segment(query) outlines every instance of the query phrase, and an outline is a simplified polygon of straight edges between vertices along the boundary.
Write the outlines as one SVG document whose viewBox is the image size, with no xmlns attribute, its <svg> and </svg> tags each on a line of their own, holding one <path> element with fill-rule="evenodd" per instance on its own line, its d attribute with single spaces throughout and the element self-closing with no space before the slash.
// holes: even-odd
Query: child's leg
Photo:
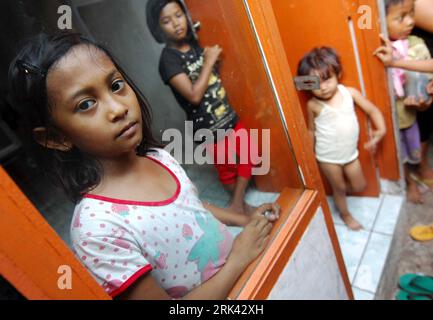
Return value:
<svg viewBox="0 0 433 320">
<path fill-rule="evenodd" d="M 245 193 L 249 183 L 250 178 L 246 178 L 241 176 L 238 176 L 235 184 L 231 185 L 227 185 L 228 190 L 232 189 L 232 198 L 228 209 L 236 212 L 243 213 L 249 213 L 254 210 L 254 208 L 245 203 L 244 199 Z"/>
<path fill-rule="evenodd" d="M 340 214 L 342 219 L 349 228 L 353 230 L 358 230 L 363 227 L 354 219 L 349 211 L 347 204 L 346 192 L 347 192 L 345 180 L 344 181 L 343 167 L 340 165 L 318 162 L 321 169 L 330 183 L 333 190 L 333 197 L 337 208 Z"/>
<path fill-rule="evenodd" d="M 429 146 L 428 142 L 423 142 L 421 145 L 422 152 L 421 161 L 418 172 L 422 179 L 427 180 L 433 180 L 433 169 L 429 166 L 428 157 L 428 152 Z"/>
<path fill-rule="evenodd" d="M 418 186 L 416 182 L 411 176 L 411 172 L 410 165 L 406 163 L 404 165 L 404 172 L 407 185 L 407 197 L 408 201 L 417 204 L 422 204 L 423 202 L 422 196 L 418 188 Z"/>
<path fill-rule="evenodd" d="M 355 193 L 364 191 L 367 185 L 362 169 L 359 159 L 356 159 L 356 160 L 344 166 L 343 169 L 344 173 L 348 179 L 350 185 L 348 189 L 349 192 L 355 192 Z"/>
<path fill-rule="evenodd" d="M 420 136 L 418 126 L 416 122 L 410 127 L 406 129 L 400 130 L 402 153 L 404 165 L 404 170 L 405 178 L 407 185 L 407 197 L 409 202 L 416 203 L 422 203 L 422 197 L 420 193 L 416 182 L 411 176 L 412 171 L 409 163 L 413 163 L 416 164 L 420 162 L 421 155 Z"/>
<path fill-rule="evenodd" d="M 251 170 L 245 170 L 241 165 L 241 172 L 245 171 L 247 173 L 239 174 L 239 166 L 236 162 L 236 155 L 237 153 L 235 141 L 235 135 L 232 133 L 227 136 L 213 145 L 208 147 L 207 149 L 212 155 L 214 161 L 214 165 L 217 170 L 219 178 L 224 188 L 232 194 L 228 209 L 235 212 L 241 213 L 245 213 L 248 207 L 244 201 L 245 194 L 251 175 Z"/>
<path fill-rule="evenodd" d="M 252 155 L 257 155 L 257 147 L 251 141 L 249 132 L 241 122 L 238 122 L 234 130 L 236 134 L 235 140 L 230 141 L 235 145 L 235 150 L 229 150 L 235 153 L 238 159 L 237 170 L 237 180 L 230 207 L 231 208 L 237 211 L 241 210 L 246 213 L 252 213 L 256 208 L 249 205 L 244 201 L 245 193 L 252 175 Z"/>
</svg>

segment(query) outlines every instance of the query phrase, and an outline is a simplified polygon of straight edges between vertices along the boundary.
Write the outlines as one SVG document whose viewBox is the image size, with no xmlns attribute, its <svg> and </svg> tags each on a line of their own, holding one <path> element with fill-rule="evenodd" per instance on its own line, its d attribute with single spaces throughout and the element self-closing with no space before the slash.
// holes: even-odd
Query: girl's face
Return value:
<svg viewBox="0 0 433 320">
<path fill-rule="evenodd" d="M 184 12 L 177 2 L 171 2 L 165 6 L 161 12 L 159 22 L 161 28 L 169 41 L 175 42 L 179 42 L 185 39 L 187 35 L 188 29 L 187 19 Z"/>
<path fill-rule="evenodd" d="M 309 75 L 317 76 L 321 77 L 320 84 L 320 89 L 316 90 L 312 90 L 312 94 L 317 98 L 321 100 L 328 100 L 332 98 L 335 94 L 338 89 L 339 79 L 339 77 L 334 73 L 336 72 L 332 72 L 330 77 L 327 79 L 323 79 L 318 71 L 312 71 Z"/>
<path fill-rule="evenodd" d="M 411 33 L 413 29 L 415 24 L 414 15 L 414 0 L 406 0 L 400 4 L 389 6 L 387 15 L 386 19 L 389 36 L 390 40 L 397 40 L 406 39 Z"/>
<path fill-rule="evenodd" d="M 140 105 L 134 92 L 116 68 L 110 58 L 102 51 L 94 47 L 83 45 L 78 45 L 59 61 L 47 77 L 47 89 L 49 101 L 52 106 L 51 115 L 57 129 L 64 138 L 66 145 L 70 146 L 74 145 L 79 149 L 97 158 L 112 158 L 130 152 L 135 152 L 135 148 L 139 145 L 142 139 L 142 122 Z"/>
</svg>

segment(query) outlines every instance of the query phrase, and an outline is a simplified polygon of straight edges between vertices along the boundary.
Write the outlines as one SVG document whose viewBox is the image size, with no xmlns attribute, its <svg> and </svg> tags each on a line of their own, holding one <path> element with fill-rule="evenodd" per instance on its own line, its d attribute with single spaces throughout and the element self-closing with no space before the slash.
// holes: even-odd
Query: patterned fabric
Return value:
<svg viewBox="0 0 433 320">
<path fill-rule="evenodd" d="M 406 108 L 403 101 L 406 96 L 405 89 L 405 85 L 407 81 L 407 71 L 397 68 L 392 69 L 394 88 L 397 98 L 396 104 L 399 124 L 399 129 L 406 129 L 412 127 L 416 119 L 417 113 L 415 109 L 411 108 Z M 421 38 L 414 36 L 409 36 L 408 39 L 393 41 L 393 58 L 396 60 L 423 60 L 430 59 L 430 53 L 425 43 Z M 425 75 L 430 79 L 432 79 L 432 75 L 427 73 Z"/>
<path fill-rule="evenodd" d="M 397 68 L 393 68 L 392 71 L 393 80 L 394 88 L 396 95 L 400 98 L 404 97 L 405 70 Z M 405 39 L 406 40 L 398 40 L 392 42 L 393 50 L 393 60 L 405 60 L 408 56 L 409 40 Z"/>
<path fill-rule="evenodd" d="M 122 292 L 141 276 L 150 273 L 172 298 L 181 297 L 214 275 L 224 264 L 233 244 L 233 235 L 226 226 L 218 221 L 210 212 L 205 209 L 199 199 L 197 189 L 189 179 L 181 166 L 165 150 L 157 149 L 157 153 L 147 156 L 163 167 L 175 178 L 178 187 L 176 193 L 168 200 L 156 202 L 140 202 L 107 198 L 93 195 L 86 195 L 76 207 L 71 227 L 72 245 L 77 256 L 110 296 L 116 296 Z"/>
<path fill-rule="evenodd" d="M 226 130 L 234 128 L 238 120 L 238 116 L 230 105 L 216 66 L 209 79 L 208 87 L 199 105 L 195 106 L 190 103 L 180 94 L 175 89 L 171 87 L 177 100 L 186 113 L 188 120 L 193 120 L 193 129 L 194 133 L 200 129 L 209 129 L 215 134 L 217 129 L 222 129 Z M 192 44 L 190 50 L 185 53 L 181 52 L 176 49 L 168 47 L 164 48 L 161 56 L 159 68 L 160 74 L 164 82 L 168 84 L 171 78 L 181 73 L 185 73 L 193 84 L 199 78 L 204 62 L 204 50 L 197 45 Z"/>
</svg>

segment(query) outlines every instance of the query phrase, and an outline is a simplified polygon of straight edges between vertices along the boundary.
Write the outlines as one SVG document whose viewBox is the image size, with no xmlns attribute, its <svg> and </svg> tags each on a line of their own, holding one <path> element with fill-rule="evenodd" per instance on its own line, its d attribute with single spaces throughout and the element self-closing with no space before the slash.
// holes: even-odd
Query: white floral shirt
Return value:
<svg viewBox="0 0 433 320">
<path fill-rule="evenodd" d="M 150 273 L 172 298 L 181 297 L 211 277 L 224 265 L 233 243 L 233 236 L 229 229 L 204 208 L 199 198 L 197 189 L 187 176 L 183 169 L 169 153 L 160 148 L 147 156 L 165 168 L 177 182 L 177 192 L 168 200 L 157 202 L 142 202 L 114 199 L 87 194 L 76 206 L 71 227 L 71 235 L 74 252 L 102 287 L 113 297 L 119 295 L 144 274 Z"/>
</svg>

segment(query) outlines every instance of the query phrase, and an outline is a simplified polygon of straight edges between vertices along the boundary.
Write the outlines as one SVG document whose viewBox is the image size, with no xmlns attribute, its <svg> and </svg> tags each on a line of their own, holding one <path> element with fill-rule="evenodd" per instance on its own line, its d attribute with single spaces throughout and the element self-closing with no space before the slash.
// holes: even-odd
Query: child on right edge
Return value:
<svg viewBox="0 0 433 320">
<path fill-rule="evenodd" d="M 362 228 L 361 224 L 352 216 L 348 209 L 346 195 L 348 191 L 355 192 L 360 192 L 366 188 L 366 182 L 358 156 L 359 126 L 354 107 L 354 102 L 370 117 L 376 129 L 372 133 L 372 138 L 364 147 L 374 153 L 377 145 L 386 133 L 385 123 L 382 115 L 379 110 L 358 91 L 354 88 L 346 87 L 338 82 L 342 74 L 342 68 L 339 57 L 334 49 L 326 47 L 314 49 L 303 57 L 298 66 L 298 76 L 320 76 L 320 89 L 311 91 L 312 97 L 308 102 L 308 127 L 315 146 L 315 152 L 320 168 L 330 183 L 333 191 L 334 201 L 343 221 L 351 230 L 358 230 Z"/>
<path fill-rule="evenodd" d="M 433 73 L 433 61 L 430 57 L 433 53 L 433 23 L 431 23 L 433 16 L 433 11 L 431 16 L 419 11 L 425 11 L 427 3 L 418 1 L 415 4 L 415 25 L 423 27 L 414 29 L 414 33 L 417 37 L 412 35 L 408 37 L 409 43 L 418 42 L 418 49 L 414 52 L 424 52 L 423 56 L 410 54 L 413 49 L 411 45 L 409 47 L 409 59 L 398 60 L 394 60 L 393 55 L 393 44 L 389 39 L 382 35 L 381 37 L 385 45 L 377 49 L 374 54 L 383 62 L 386 67 L 389 67 L 414 71 L 428 73 Z M 430 108 L 417 114 L 417 120 L 419 128 L 421 140 L 421 161 L 417 171 L 418 176 L 414 176 L 419 183 L 433 189 L 433 170 L 429 163 L 428 157 L 429 151 L 429 141 L 430 136 L 433 131 L 433 108 Z M 424 84 L 420 84 L 421 89 L 426 93 L 433 95 L 433 81 L 430 81 L 423 90 Z M 391 4 L 391 3 L 388 4 L 388 8 Z M 428 53 L 430 50 L 430 56 Z"/>
<path fill-rule="evenodd" d="M 417 111 L 422 111 L 428 108 L 432 101 L 431 97 L 425 98 L 414 97 L 409 95 L 405 87 L 408 82 L 407 74 L 401 69 L 393 68 L 393 80 L 399 124 L 402 150 L 402 156 L 404 164 L 405 177 L 407 184 L 407 197 L 410 202 L 415 203 L 422 203 L 422 197 L 415 180 L 417 168 L 421 162 L 422 154 L 421 139 L 419 127 L 417 121 Z M 422 39 L 411 35 L 415 25 L 414 14 L 414 0 L 385 0 L 386 12 L 386 18 L 389 37 L 386 42 L 391 44 L 392 48 L 392 55 L 395 60 L 425 60 L 430 59 L 430 54 L 427 47 Z M 380 59 L 382 56 L 382 49 L 378 49 L 375 53 Z"/>
</svg>

